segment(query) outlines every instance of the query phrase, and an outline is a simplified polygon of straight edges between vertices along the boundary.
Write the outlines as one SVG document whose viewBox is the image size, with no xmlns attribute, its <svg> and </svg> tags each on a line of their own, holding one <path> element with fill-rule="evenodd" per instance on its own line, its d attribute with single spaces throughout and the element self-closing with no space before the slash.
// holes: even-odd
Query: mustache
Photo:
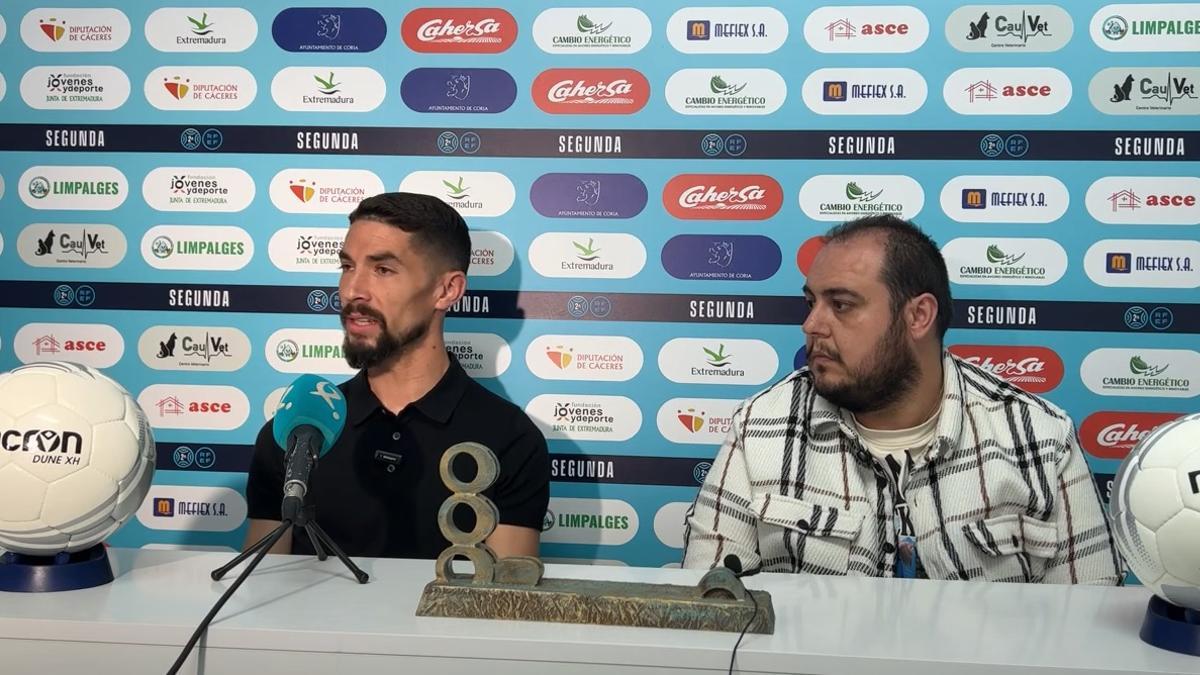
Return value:
<svg viewBox="0 0 1200 675">
<path fill-rule="evenodd" d="M 821 348 L 807 347 L 806 352 L 807 358 L 823 357 L 828 358 L 837 362 L 841 362 L 840 354 L 833 350 L 826 348 Z"/>
<path fill-rule="evenodd" d="M 382 314 L 376 310 L 363 304 L 352 304 L 343 306 L 340 312 L 341 321 L 345 323 L 351 314 L 359 314 L 373 319 L 377 321 L 382 325 L 386 325 L 386 321 Z"/>
</svg>

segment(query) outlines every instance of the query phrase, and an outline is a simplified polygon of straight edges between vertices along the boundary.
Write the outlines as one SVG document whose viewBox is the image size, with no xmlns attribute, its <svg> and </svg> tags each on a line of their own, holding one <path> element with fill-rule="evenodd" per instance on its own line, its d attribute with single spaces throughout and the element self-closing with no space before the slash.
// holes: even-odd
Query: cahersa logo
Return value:
<svg viewBox="0 0 1200 675">
<path fill-rule="evenodd" d="M 513 45 L 518 34 L 517 22 L 509 12 L 499 8 L 419 8 L 406 15 L 401 26 L 402 37 L 406 45 L 415 52 L 430 53 L 497 53 L 505 51 Z"/>
<path fill-rule="evenodd" d="M 650 94 L 650 85 L 641 73 L 632 69 L 616 68 L 549 69 L 538 75 L 532 84 L 532 96 L 535 103 L 541 110 L 553 114 L 632 114 L 642 109 L 648 101 Z"/>
<path fill-rule="evenodd" d="M 682 174 L 671 179 L 663 189 L 663 205 L 672 216 L 682 219 L 725 220 L 763 220 L 774 216 L 780 209 L 783 199 L 783 191 L 778 182 L 769 176 L 760 174 Z"/>
<path fill-rule="evenodd" d="M 952 354 L 994 375 L 1031 393 L 1042 394 L 1051 391 L 1061 383 L 1065 372 L 1064 364 L 1056 352 L 1048 348 L 1037 346 L 965 345 L 954 345 L 948 348 Z"/>
<path fill-rule="evenodd" d="M 1182 416 L 1181 413 L 1114 411 L 1098 411 L 1088 416 L 1080 426 L 1079 433 L 1080 443 L 1089 454 L 1097 458 L 1123 460 L 1135 446 L 1153 431 L 1155 427 Z"/>
</svg>

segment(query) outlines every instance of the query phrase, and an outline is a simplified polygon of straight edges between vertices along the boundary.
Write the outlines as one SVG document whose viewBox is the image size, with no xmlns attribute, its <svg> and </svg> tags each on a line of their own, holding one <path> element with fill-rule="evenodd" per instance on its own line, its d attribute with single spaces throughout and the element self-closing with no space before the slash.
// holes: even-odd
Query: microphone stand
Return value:
<svg viewBox="0 0 1200 675">
<path fill-rule="evenodd" d="M 323 561 L 328 558 L 326 550 L 332 551 L 351 572 L 359 584 L 368 583 L 369 575 L 358 567 L 332 540 L 315 520 L 315 506 L 299 506 L 299 500 L 285 499 L 286 512 L 279 526 L 224 565 L 211 572 L 211 578 L 215 581 L 222 579 L 230 570 L 252 555 L 255 556 L 203 619 L 186 644 L 171 668 L 167 671 L 168 675 L 176 675 L 197 643 L 219 611 L 259 564 L 268 552 L 291 527 L 302 527 L 308 535 L 319 560 Z"/>
</svg>

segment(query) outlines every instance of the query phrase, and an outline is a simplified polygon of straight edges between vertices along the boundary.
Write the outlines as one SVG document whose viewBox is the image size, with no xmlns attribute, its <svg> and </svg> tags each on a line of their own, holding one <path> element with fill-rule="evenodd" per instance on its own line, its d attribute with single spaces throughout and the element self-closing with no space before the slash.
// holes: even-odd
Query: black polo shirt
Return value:
<svg viewBox="0 0 1200 675">
<path fill-rule="evenodd" d="M 446 449 L 459 442 L 474 441 L 491 448 L 499 460 L 500 472 L 496 483 L 484 493 L 497 505 L 502 523 L 541 530 L 549 498 L 549 460 L 545 438 L 523 410 L 469 378 L 452 353 L 446 375 L 425 395 L 395 415 L 384 408 L 371 390 L 365 370 L 339 386 L 346 396 L 348 419 L 340 438 L 313 470 L 305 503 L 315 505 L 316 521 L 348 555 L 434 559 L 449 545 L 437 526 L 437 511 L 450 493 L 439 476 L 439 460 Z M 248 514 L 250 518 L 280 521 L 285 452 L 274 441 L 269 420 L 257 437 L 247 485 Z M 311 555 L 314 551 L 306 532 L 293 530 L 292 553 Z M 473 529 L 474 517 L 468 509 L 456 509 L 455 522 L 465 531 Z M 387 458 L 401 457 L 395 465 Z M 462 472 L 468 480 L 474 473 Z M 470 459 L 459 457 L 470 467 Z"/>
</svg>

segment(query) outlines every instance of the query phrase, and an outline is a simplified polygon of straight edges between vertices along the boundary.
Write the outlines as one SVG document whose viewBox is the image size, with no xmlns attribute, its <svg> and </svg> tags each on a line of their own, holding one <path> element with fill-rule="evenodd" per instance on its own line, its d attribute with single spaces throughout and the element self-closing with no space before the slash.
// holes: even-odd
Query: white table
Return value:
<svg viewBox="0 0 1200 675">
<path fill-rule="evenodd" d="M 322 563 L 306 556 L 269 556 L 220 613 L 183 673 L 275 675 L 386 673 L 570 675 L 726 672 L 735 635 L 727 633 L 414 617 L 422 586 L 434 577 L 432 561 L 358 559 L 372 582 L 359 586 L 335 558 Z M 739 651 L 737 672 L 907 675 L 1200 673 L 1200 660 L 1144 645 L 1137 636 L 1149 592 L 1143 589 L 1021 585 L 764 574 L 747 579 L 747 586 L 771 592 L 777 618 L 775 635 L 747 635 Z M 236 575 L 214 583 L 207 574 L 230 558 L 228 554 L 120 549 L 110 549 L 117 580 L 109 586 L 89 590 L 36 595 L 0 592 L 0 672 L 4 675 L 79 673 L 162 674 L 168 669 L 195 626 Z M 547 576 L 694 584 L 702 573 L 690 570 L 548 565 Z"/>
</svg>

